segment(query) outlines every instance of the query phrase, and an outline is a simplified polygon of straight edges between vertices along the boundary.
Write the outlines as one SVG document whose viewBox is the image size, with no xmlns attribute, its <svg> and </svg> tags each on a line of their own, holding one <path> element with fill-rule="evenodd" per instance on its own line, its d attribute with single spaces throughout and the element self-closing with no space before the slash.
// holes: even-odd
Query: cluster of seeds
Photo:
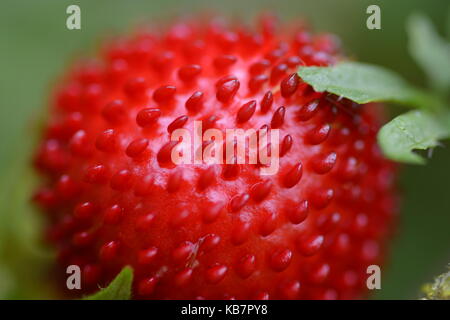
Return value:
<svg viewBox="0 0 450 320">
<path fill-rule="evenodd" d="M 367 265 L 381 264 L 395 211 L 394 186 L 394 166 L 382 158 L 375 141 L 381 115 L 375 106 L 362 106 L 328 94 L 316 92 L 296 75 L 296 71 L 300 65 L 329 65 L 339 61 L 339 43 L 330 35 L 312 35 L 304 26 L 279 32 L 271 19 L 262 19 L 260 30 L 254 31 L 242 26 L 229 27 L 216 21 L 179 23 L 163 31 L 140 30 L 128 38 L 115 40 L 103 46 L 99 59 L 77 63 L 60 81 L 56 90 L 43 140 L 36 153 L 35 164 L 42 175 L 42 185 L 33 198 L 44 209 L 48 222 L 47 240 L 58 250 L 58 273 L 64 277 L 66 266 L 74 264 L 81 266 L 83 293 L 92 292 L 105 285 L 126 265 L 132 265 L 135 275 L 133 287 L 134 298 L 195 299 L 320 299 L 359 298 L 366 292 Z M 192 122 L 202 120 L 203 129 L 214 128 L 224 131 L 229 128 L 280 130 L 280 169 L 277 175 L 261 176 L 259 170 L 260 164 L 193 164 L 173 165 L 170 152 L 178 144 L 169 138 L 176 129 L 185 128 L 193 133 Z M 201 147 L 200 153 L 209 145 L 207 140 Z"/>
</svg>

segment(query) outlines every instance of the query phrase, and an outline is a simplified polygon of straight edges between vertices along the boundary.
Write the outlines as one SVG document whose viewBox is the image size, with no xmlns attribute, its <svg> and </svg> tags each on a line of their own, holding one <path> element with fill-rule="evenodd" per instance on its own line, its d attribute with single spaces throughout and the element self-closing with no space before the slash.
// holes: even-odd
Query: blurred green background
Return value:
<svg viewBox="0 0 450 320">
<path fill-rule="evenodd" d="M 25 170 L 29 146 L 39 133 L 35 128 L 36 118 L 40 116 L 52 83 L 67 61 L 78 54 L 88 52 L 94 48 L 102 36 L 115 32 L 123 32 L 139 22 L 157 20 L 206 10 L 220 13 L 233 18 L 238 17 L 249 22 L 261 11 L 269 9 L 278 14 L 282 20 L 305 18 L 311 22 L 316 31 L 330 31 L 340 36 L 348 53 L 362 61 L 383 65 L 396 71 L 417 85 L 425 85 L 424 75 L 413 62 L 407 51 L 407 40 L 405 30 L 405 19 L 413 12 L 420 11 L 431 18 L 441 34 L 450 37 L 449 0 L 391 0 L 381 1 L 369 0 L 230 0 L 226 1 L 164 0 L 1 0 L 0 8 L 0 251 L 0 297 L 39 297 L 40 293 L 23 295 L 15 281 L 39 292 L 41 287 L 33 273 L 37 274 L 43 270 L 30 270 L 41 258 L 23 258 L 33 249 L 32 243 L 36 237 L 35 217 L 26 202 L 32 181 L 29 170 Z M 433 157 L 427 166 L 407 166 L 403 168 L 400 183 L 403 199 L 400 225 L 394 243 L 389 263 L 383 270 L 382 289 L 375 294 L 374 298 L 385 299 L 402 299 L 417 298 L 420 285 L 443 271 L 450 258 L 450 150 L 446 147 L 435 150 Z M 82 12 L 82 30 L 70 31 L 66 29 L 66 7 L 71 4 L 79 4 Z M 366 25 L 366 7 L 371 4 L 378 4 L 381 8 L 381 30 L 367 30 Z M 21 243 L 20 247 L 13 244 L 18 238 Z"/>
</svg>

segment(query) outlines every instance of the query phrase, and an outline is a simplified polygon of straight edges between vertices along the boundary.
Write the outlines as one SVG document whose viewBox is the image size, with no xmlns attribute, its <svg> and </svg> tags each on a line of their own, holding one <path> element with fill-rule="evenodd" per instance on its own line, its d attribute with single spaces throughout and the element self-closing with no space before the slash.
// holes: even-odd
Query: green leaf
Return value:
<svg viewBox="0 0 450 320">
<path fill-rule="evenodd" d="M 450 6 L 448 6 L 447 14 L 446 27 L 446 32 L 447 30 L 446 36 L 448 37 L 446 37 L 449 42 L 450 40 Z"/>
<path fill-rule="evenodd" d="M 84 298 L 84 300 L 129 300 L 131 297 L 131 289 L 133 278 L 133 271 L 131 267 L 127 266 L 122 269 L 122 270 L 116 277 L 107 287 L 102 289 L 98 292 L 90 296 Z"/>
<path fill-rule="evenodd" d="M 435 278 L 434 282 L 425 284 L 422 288 L 422 290 L 425 295 L 426 296 L 421 299 L 426 300 L 450 300 L 450 263 L 447 267 L 447 272 L 442 274 Z"/>
<path fill-rule="evenodd" d="M 54 296 L 55 292 L 46 278 L 49 271 L 49 263 L 54 256 L 42 245 L 41 236 L 42 225 L 41 216 L 35 211 L 30 202 L 30 194 L 35 187 L 34 178 L 27 162 L 3 175 L 10 184 L 0 186 L 1 193 L 0 204 L 0 287 L 0 297 L 7 299 L 46 299 Z M 1 279 L 1 274 L 6 274 L 7 282 Z M 33 272 L 29 272 L 32 265 Z"/>
<path fill-rule="evenodd" d="M 409 39 L 409 50 L 411 55 L 421 67 L 427 75 L 431 83 L 432 87 L 445 93 L 450 87 L 450 44 L 438 35 L 429 19 L 421 14 L 414 14 L 408 19 L 407 28 Z"/>
<path fill-rule="evenodd" d="M 413 164 L 424 164 L 426 160 L 412 151 L 414 150 L 425 150 L 439 145 L 439 140 L 450 136 L 450 128 L 446 122 L 449 119 L 445 117 L 439 117 L 426 111 L 414 110 L 397 117 L 382 127 L 378 134 L 378 141 L 385 155 L 392 160 Z"/>
<path fill-rule="evenodd" d="M 39 137 L 34 130 L 27 130 L 24 134 L 13 137 L 16 147 L 9 152 L 11 158 L 0 170 L 1 179 L 0 184 L 0 299 L 47 299 L 55 296 L 56 294 L 51 284 L 47 279 L 53 254 L 42 244 L 42 217 L 30 201 L 32 193 L 36 190 L 36 175 L 30 163 L 34 146 L 34 140 L 29 137 Z M 29 272 L 32 265 L 33 272 Z"/>
<path fill-rule="evenodd" d="M 378 66 L 355 62 L 344 62 L 334 66 L 326 67 L 300 67 L 298 73 L 300 77 L 317 91 L 321 92 L 326 91 L 352 100 L 361 104 L 378 101 L 399 103 L 407 106 L 431 109 L 437 108 L 438 104 L 436 100 L 422 91 L 411 86 L 396 74 L 391 71 Z"/>
</svg>

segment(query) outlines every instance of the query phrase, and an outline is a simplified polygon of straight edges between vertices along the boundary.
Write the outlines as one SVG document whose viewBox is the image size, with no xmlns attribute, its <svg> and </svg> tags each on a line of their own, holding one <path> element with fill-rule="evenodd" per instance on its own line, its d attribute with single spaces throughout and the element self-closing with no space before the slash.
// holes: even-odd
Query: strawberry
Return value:
<svg viewBox="0 0 450 320">
<path fill-rule="evenodd" d="M 395 166 L 382 157 L 375 138 L 382 118 L 379 106 L 360 105 L 327 93 L 316 92 L 298 77 L 295 70 L 302 65 L 330 65 L 343 59 L 336 38 L 330 35 L 312 35 L 303 24 L 293 29 L 278 30 L 272 19 L 263 18 L 259 32 L 241 26 L 227 26 L 215 20 L 177 23 L 165 31 L 153 32 L 141 29 L 128 38 L 116 40 L 103 45 L 99 59 L 77 62 L 59 82 L 55 93 L 43 139 L 36 153 L 35 164 L 42 176 L 42 185 L 33 198 L 44 210 L 48 224 L 46 238 L 58 251 L 58 273 L 64 277 L 67 265 L 79 265 L 82 271 L 82 293 L 92 292 L 105 285 L 127 264 L 134 268 L 133 297 L 140 299 L 349 299 L 366 296 L 367 266 L 382 263 L 396 211 Z M 279 171 L 270 175 L 260 174 L 264 163 L 239 163 L 234 160 L 223 164 L 175 164 L 171 155 L 178 142 L 171 140 L 171 134 L 182 127 L 194 135 L 193 121 L 202 121 L 202 129 L 265 129 L 267 133 L 279 129 Z M 200 146 L 200 153 L 207 148 L 208 140 Z"/>
</svg>

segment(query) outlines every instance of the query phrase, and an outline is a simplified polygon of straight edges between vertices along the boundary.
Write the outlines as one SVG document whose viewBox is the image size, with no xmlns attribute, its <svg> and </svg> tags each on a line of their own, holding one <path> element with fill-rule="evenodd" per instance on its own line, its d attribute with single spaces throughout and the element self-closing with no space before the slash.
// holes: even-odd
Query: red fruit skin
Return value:
<svg viewBox="0 0 450 320">
<path fill-rule="evenodd" d="M 395 166 L 383 158 L 376 143 L 376 134 L 382 118 L 377 106 L 356 104 L 329 94 L 316 92 L 294 74 L 299 65 L 329 65 L 342 59 L 333 37 L 311 35 L 303 26 L 296 31 L 276 30 L 265 19 L 259 32 L 239 26 L 227 28 L 215 22 L 189 22 L 176 24 L 163 33 L 143 31 L 104 46 L 98 59 L 78 64 L 67 72 L 56 88 L 47 126 L 35 157 L 35 164 L 42 176 L 42 185 L 33 199 L 43 207 L 48 222 L 47 239 L 58 252 L 57 270 L 63 280 L 67 265 L 76 264 L 82 268 L 82 294 L 91 293 L 104 286 L 127 264 L 134 268 L 133 297 L 137 299 L 354 299 L 366 296 L 367 266 L 383 262 L 396 211 Z M 193 120 L 203 120 L 203 128 L 278 128 L 280 132 L 280 171 L 274 176 L 261 176 L 257 165 L 174 165 L 170 163 L 170 132 L 183 126 L 193 134 Z"/>
</svg>

